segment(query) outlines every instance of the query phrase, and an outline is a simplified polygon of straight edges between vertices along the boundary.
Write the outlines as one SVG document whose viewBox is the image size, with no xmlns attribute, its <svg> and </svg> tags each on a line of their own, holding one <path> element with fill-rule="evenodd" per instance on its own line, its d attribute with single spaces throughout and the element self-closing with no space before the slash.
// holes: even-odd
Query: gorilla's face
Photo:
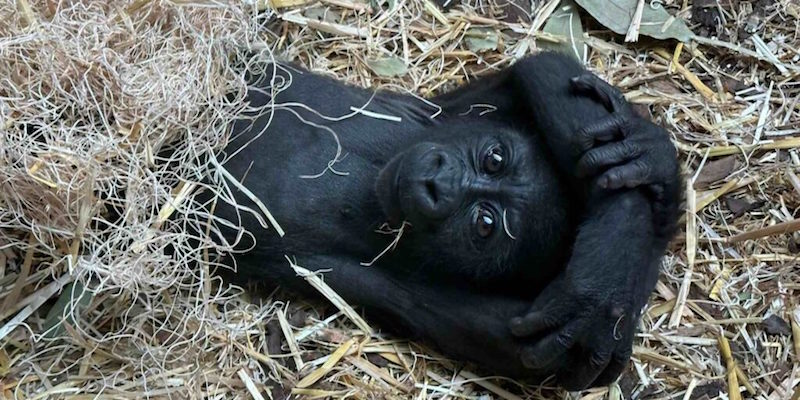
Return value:
<svg viewBox="0 0 800 400">
<path fill-rule="evenodd" d="M 399 243 L 414 243 L 408 246 L 415 254 L 422 253 L 441 263 L 472 265 L 481 264 L 475 275 L 484 275 L 503 270 L 520 252 L 520 246 L 530 245 L 532 228 L 549 228 L 536 222 L 534 217 L 548 212 L 547 207 L 558 207 L 549 201 L 559 192 L 553 171 L 537 147 L 535 140 L 512 131 L 494 129 L 475 133 L 475 126 L 449 129 L 434 141 L 419 142 L 392 158 L 380 172 L 376 184 L 377 197 L 391 224 L 398 227 L 402 220 L 411 224 L 410 238 L 404 237 Z"/>
</svg>

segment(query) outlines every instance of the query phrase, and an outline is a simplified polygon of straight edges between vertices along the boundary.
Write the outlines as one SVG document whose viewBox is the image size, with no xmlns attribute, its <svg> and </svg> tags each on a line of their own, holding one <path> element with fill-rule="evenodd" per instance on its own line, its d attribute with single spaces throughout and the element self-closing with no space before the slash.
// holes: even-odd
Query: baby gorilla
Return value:
<svg viewBox="0 0 800 400">
<path fill-rule="evenodd" d="M 287 265 L 286 257 L 321 275 L 336 292 L 383 325 L 432 343 L 453 357 L 473 361 L 491 372 L 540 380 L 553 374 L 569 390 L 611 383 L 627 364 L 639 314 L 656 282 L 659 261 L 676 227 L 679 186 L 677 157 L 666 132 L 634 114 L 620 93 L 563 55 L 541 54 L 523 59 L 504 70 L 427 101 L 410 95 L 363 90 L 283 64 L 254 84 L 248 98 L 255 105 L 273 103 L 272 112 L 236 122 L 224 167 L 263 202 L 286 232 L 283 237 L 262 228 L 257 219 L 226 204 L 216 204 L 216 216 L 241 223 L 252 235 L 252 250 L 237 257 L 240 277 L 267 281 L 311 295 L 311 287 Z M 234 193 L 238 203 L 256 209 L 245 194 Z M 278 94 L 261 89 L 269 86 L 283 88 Z M 232 240 L 242 232 L 227 230 L 225 235 Z"/>
</svg>

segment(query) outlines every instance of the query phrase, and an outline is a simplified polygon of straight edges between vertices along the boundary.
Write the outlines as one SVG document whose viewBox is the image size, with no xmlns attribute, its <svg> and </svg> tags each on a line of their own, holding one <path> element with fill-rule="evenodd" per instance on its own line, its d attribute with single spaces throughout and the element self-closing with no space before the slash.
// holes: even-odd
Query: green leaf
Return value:
<svg viewBox="0 0 800 400">
<path fill-rule="evenodd" d="M 85 291 L 83 285 L 77 281 L 63 287 L 61 294 L 51 309 L 47 313 L 43 326 L 45 331 L 56 326 L 52 331 L 48 332 L 47 337 L 52 338 L 58 337 L 64 333 L 64 329 L 62 322 L 64 319 L 64 314 L 68 307 L 73 307 L 73 302 L 76 311 L 89 305 L 92 298 L 92 293 Z M 68 321 L 72 326 L 76 325 L 72 314 L 67 314 Z M 72 297 L 73 291 L 79 297 L 76 302 Z"/>
<path fill-rule="evenodd" d="M 579 5 L 601 24 L 617 34 L 626 35 L 639 0 L 574 0 Z M 693 34 L 682 20 L 673 17 L 660 5 L 652 6 L 649 0 L 644 3 L 639 33 L 657 39 L 674 39 L 684 42 L 689 42 Z"/>
<path fill-rule="evenodd" d="M 557 9 L 552 13 L 543 29 L 544 32 L 563 38 L 566 41 L 558 43 L 543 41 L 538 42 L 539 47 L 545 49 L 565 53 L 574 57 L 582 64 L 585 58 L 584 31 L 580 19 L 579 9 L 573 0 L 562 0 Z"/>
<path fill-rule="evenodd" d="M 407 71 L 407 66 L 403 59 L 393 56 L 392 56 L 382 58 L 369 60 L 366 61 L 369 67 L 378 75 L 388 77 L 404 75 Z"/>
<path fill-rule="evenodd" d="M 476 53 L 484 51 L 496 50 L 498 46 L 499 40 L 497 33 L 494 29 L 486 28 L 469 28 L 465 34 L 465 40 L 467 49 Z"/>
</svg>

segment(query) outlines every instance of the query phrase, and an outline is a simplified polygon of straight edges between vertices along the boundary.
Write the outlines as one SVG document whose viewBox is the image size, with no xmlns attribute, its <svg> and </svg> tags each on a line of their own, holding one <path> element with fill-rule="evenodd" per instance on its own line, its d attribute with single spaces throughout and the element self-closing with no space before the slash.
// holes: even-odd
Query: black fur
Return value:
<svg viewBox="0 0 800 400">
<path fill-rule="evenodd" d="M 226 150 L 240 152 L 225 163 L 226 169 L 261 199 L 287 233 L 283 238 L 261 227 L 250 215 L 242 214 L 243 225 L 256 235 L 252 250 L 237 257 L 241 276 L 270 281 L 306 294 L 314 291 L 287 265 L 286 255 L 309 270 L 325 270 L 323 279 L 350 303 L 363 307 L 369 316 L 434 344 L 454 357 L 471 360 L 492 372 L 536 379 L 555 374 L 565 387 L 575 389 L 611 382 L 627 363 L 639 312 L 656 282 L 659 260 L 675 230 L 679 193 L 677 160 L 666 132 L 633 114 L 619 93 L 562 55 L 541 54 L 523 59 L 507 69 L 430 100 L 442 109 L 410 96 L 360 89 L 289 66 L 279 66 L 276 77 L 292 83 L 273 99 L 278 106 L 272 114 L 238 122 L 232 130 L 238 136 Z M 398 229 L 405 220 L 408 224 L 395 248 L 364 267 L 389 245 L 395 236 L 375 233 L 384 223 Z M 351 114 L 351 106 L 402 120 L 396 121 L 359 114 L 340 120 L 325 119 L 299 106 L 300 102 L 330 118 Z M 270 100 L 269 94 L 253 89 L 249 100 L 259 104 Z M 232 208 L 218 205 L 216 215 L 237 221 Z M 494 223 L 477 226 L 478 214 L 491 217 Z M 254 207 L 246 197 L 238 193 L 238 202 Z M 337 152 L 337 139 L 343 153 L 328 169 Z M 241 150 L 242 145 L 260 133 L 260 137 Z"/>
</svg>

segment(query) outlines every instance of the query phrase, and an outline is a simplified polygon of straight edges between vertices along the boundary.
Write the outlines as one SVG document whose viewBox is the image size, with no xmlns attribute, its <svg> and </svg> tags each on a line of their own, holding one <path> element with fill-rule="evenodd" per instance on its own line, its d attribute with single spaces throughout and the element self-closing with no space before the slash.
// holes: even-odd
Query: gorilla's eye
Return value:
<svg viewBox="0 0 800 400">
<path fill-rule="evenodd" d="M 483 160 L 483 167 L 486 172 L 491 173 L 497 173 L 503 168 L 505 160 L 504 157 L 504 151 L 501 145 L 494 145 L 489 148 L 484 155 Z"/>
<path fill-rule="evenodd" d="M 488 209 L 484 207 L 478 207 L 475 218 L 475 224 L 476 230 L 478 234 L 481 238 L 485 238 L 490 236 L 494 230 L 495 224 L 495 219 L 493 213 Z"/>
</svg>

